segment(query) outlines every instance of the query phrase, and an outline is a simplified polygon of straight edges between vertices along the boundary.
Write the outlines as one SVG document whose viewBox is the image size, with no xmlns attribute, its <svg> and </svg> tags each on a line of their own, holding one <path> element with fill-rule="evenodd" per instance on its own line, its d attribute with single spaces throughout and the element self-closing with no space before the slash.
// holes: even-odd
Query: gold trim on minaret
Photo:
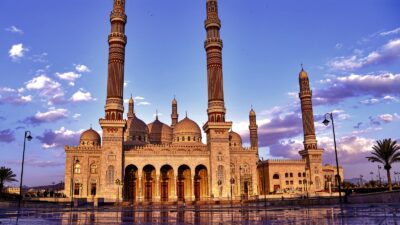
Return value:
<svg viewBox="0 0 400 225">
<path fill-rule="evenodd" d="M 123 102 L 124 74 L 125 48 L 127 42 L 127 38 L 125 34 L 125 25 L 127 21 L 127 17 L 125 13 L 125 0 L 114 0 L 114 4 L 113 9 L 110 16 L 111 28 L 111 32 L 108 37 L 109 47 L 108 73 L 107 90 L 107 98 L 105 107 L 106 119 L 111 120 L 123 120 L 123 113 L 124 109 Z"/>
</svg>

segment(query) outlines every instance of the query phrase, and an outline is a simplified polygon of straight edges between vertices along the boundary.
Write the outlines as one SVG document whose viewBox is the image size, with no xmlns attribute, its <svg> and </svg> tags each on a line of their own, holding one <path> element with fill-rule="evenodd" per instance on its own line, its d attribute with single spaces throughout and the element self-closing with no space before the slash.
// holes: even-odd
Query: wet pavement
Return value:
<svg viewBox="0 0 400 225">
<path fill-rule="evenodd" d="M 42 224 L 66 224 L 70 225 L 93 224 L 192 224 L 219 224 L 223 225 L 236 224 L 318 224 L 347 224 L 351 225 L 362 224 L 400 224 L 400 204 L 386 205 L 388 204 L 369 204 L 367 205 L 345 205 L 341 207 L 338 205 L 329 206 L 273 207 L 264 207 L 264 205 L 237 205 L 233 207 L 229 205 L 197 206 L 151 206 L 129 207 L 105 206 L 96 208 L 90 207 L 73 208 L 65 206 L 55 205 L 33 205 L 24 207 L 18 214 L 18 209 L 6 208 L 0 208 L 0 224 L 27 224 L 31 225 Z"/>
</svg>

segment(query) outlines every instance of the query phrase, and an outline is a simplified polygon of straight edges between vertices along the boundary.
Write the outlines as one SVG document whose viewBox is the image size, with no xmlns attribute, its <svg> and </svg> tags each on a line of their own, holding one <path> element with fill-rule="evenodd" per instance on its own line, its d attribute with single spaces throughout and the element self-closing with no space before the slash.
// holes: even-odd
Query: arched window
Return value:
<svg viewBox="0 0 400 225">
<path fill-rule="evenodd" d="M 185 137 L 182 137 L 182 141 L 185 141 Z"/>
<path fill-rule="evenodd" d="M 306 173 L 304 171 L 303 173 L 303 177 L 306 177 Z"/>
<path fill-rule="evenodd" d="M 74 166 L 74 173 L 79 174 L 81 173 L 81 167 L 79 163 L 76 163 Z"/>
<path fill-rule="evenodd" d="M 106 180 L 108 185 L 110 185 L 114 183 L 114 168 L 113 166 L 109 166 L 106 172 Z"/>
<path fill-rule="evenodd" d="M 301 177 L 301 173 L 299 171 L 298 176 L 299 177 Z"/>
<path fill-rule="evenodd" d="M 273 179 L 279 179 L 279 174 L 274 174 L 273 177 Z"/>
<path fill-rule="evenodd" d="M 288 173 L 285 173 L 285 176 L 286 178 L 290 176 L 289 175 Z"/>
<path fill-rule="evenodd" d="M 293 173 L 290 173 L 290 177 L 293 177 Z"/>
<path fill-rule="evenodd" d="M 92 174 L 97 174 L 97 165 L 93 163 L 90 168 L 91 175 Z"/>
<path fill-rule="evenodd" d="M 190 135 L 189 137 L 188 135 L 188 141 L 192 140 L 191 139 Z"/>
</svg>

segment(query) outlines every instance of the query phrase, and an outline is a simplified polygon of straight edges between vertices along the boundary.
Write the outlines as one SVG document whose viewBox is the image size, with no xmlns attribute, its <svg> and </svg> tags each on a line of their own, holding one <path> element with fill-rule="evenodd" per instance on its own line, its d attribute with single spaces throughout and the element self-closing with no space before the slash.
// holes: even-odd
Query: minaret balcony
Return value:
<svg viewBox="0 0 400 225">
<path fill-rule="evenodd" d="M 216 47 L 223 48 L 223 43 L 222 39 L 218 38 L 209 38 L 205 40 L 204 45 L 205 49 L 207 49 L 211 47 Z"/>
<path fill-rule="evenodd" d="M 221 27 L 221 20 L 218 18 L 208 18 L 210 19 L 206 19 L 204 23 L 205 25 L 205 29 L 207 29 L 211 27 L 218 27 L 219 30 Z"/>
</svg>

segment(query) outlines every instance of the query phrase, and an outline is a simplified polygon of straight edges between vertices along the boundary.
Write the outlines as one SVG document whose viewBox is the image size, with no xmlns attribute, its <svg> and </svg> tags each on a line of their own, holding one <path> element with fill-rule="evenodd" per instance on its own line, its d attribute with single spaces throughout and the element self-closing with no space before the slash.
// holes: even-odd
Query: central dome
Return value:
<svg viewBox="0 0 400 225">
<path fill-rule="evenodd" d="M 150 141 L 151 144 L 167 144 L 172 142 L 172 128 L 158 120 L 158 116 L 155 121 L 147 125 L 149 131 Z"/>
<path fill-rule="evenodd" d="M 187 117 L 182 120 L 176 124 L 173 130 L 173 138 L 174 142 L 201 142 L 201 130 L 197 123 Z"/>
</svg>

